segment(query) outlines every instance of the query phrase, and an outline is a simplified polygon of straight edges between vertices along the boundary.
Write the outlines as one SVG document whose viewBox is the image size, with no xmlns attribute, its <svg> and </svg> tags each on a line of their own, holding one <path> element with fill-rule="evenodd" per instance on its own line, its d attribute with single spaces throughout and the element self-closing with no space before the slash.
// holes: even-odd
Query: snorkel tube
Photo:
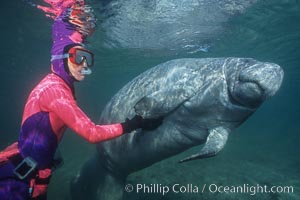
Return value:
<svg viewBox="0 0 300 200">
<path fill-rule="evenodd" d="M 91 75 L 92 74 L 92 70 L 88 67 L 84 67 L 84 69 L 83 69 L 79 72 L 83 75 Z"/>
</svg>

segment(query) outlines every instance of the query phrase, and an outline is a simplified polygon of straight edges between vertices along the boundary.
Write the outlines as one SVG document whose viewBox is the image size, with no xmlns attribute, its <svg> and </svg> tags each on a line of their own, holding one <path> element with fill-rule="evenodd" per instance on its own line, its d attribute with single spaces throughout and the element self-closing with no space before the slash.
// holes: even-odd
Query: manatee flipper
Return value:
<svg viewBox="0 0 300 200">
<path fill-rule="evenodd" d="M 215 156 L 216 154 L 222 150 L 226 143 L 228 138 L 229 132 L 229 130 L 223 127 L 217 127 L 209 130 L 209 134 L 207 138 L 206 142 L 204 146 L 198 154 L 195 154 L 179 161 L 180 163 L 192 160 L 206 158 Z"/>
<path fill-rule="evenodd" d="M 149 95 L 144 97 L 138 101 L 134 107 L 136 113 L 144 118 L 156 118 L 164 116 L 168 113 L 173 110 L 180 105 L 185 101 L 192 97 L 196 92 L 196 91 L 194 87 L 188 87 L 176 86 L 176 84 L 173 88 L 169 89 L 160 90 L 153 93 Z"/>
</svg>

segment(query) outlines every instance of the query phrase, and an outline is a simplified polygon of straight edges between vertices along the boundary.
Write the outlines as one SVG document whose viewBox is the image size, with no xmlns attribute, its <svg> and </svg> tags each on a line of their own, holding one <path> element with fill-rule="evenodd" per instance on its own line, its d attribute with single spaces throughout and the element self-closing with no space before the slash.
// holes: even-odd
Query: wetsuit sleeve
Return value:
<svg viewBox="0 0 300 200">
<path fill-rule="evenodd" d="M 55 113 L 65 124 L 75 132 L 91 143 L 95 143 L 111 139 L 116 137 L 122 135 L 123 132 L 121 124 L 102 125 L 98 125 L 94 124 L 78 106 L 75 100 L 62 90 L 52 89 L 47 89 L 43 94 L 40 99 L 42 109 L 46 111 Z"/>
</svg>

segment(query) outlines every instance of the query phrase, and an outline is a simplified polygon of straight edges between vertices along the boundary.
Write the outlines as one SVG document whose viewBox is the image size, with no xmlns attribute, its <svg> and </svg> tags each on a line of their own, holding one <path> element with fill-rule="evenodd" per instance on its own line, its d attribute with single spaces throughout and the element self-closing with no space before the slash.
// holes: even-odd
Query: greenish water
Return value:
<svg viewBox="0 0 300 200">
<path fill-rule="evenodd" d="M 295 200 L 300 199 L 300 148 L 298 144 L 300 140 L 300 93 L 300 23 L 300 1 L 294 0 L 275 0 L 273 1 L 262 1 L 247 11 L 243 16 L 235 18 L 228 24 L 227 31 L 218 38 L 208 52 L 200 52 L 193 54 L 156 51 L 117 49 L 105 49 L 101 47 L 101 31 L 97 32 L 90 40 L 90 46 L 96 53 L 96 65 L 93 75 L 83 83 L 76 84 L 78 103 L 93 120 L 97 121 L 102 109 L 116 91 L 135 76 L 149 68 L 163 62 L 174 58 L 191 57 L 252 57 L 259 60 L 274 62 L 282 66 L 285 72 L 283 84 L 278 94 L 268 101 L 245 123 L 231 134 L 228 143 L 219 156 L 213 158 L 191 162 L 184 164 L 177 164 L 178 160 L 196 151 L 199 147 L 194 148 L 188 151 L 133 174 L 128 179 L 128 183 L 135 184 L 159 184 L 171 186 L 177 183 L 181 185 L 192 184 L 202 190 L 203 185 L 211 185 L 236 186 L 246 184 L 253 186 L 258 184 L 270 186 L 293 186 L 293 193 L 260 193 L 255 195 L 236 193 L 213 193 L 208 191 L 193 193 L 178 193 L 170 192 L 165 195 L 160 194 L 126 193 L 124 199 L 161 199 L 165 200 L 170 199 L 264 199 L 269 200 L 288 199 Z M 2 41 L 1 60 L 0 108 L 1 112 L 0 135 L 0 148 L 3 148 L 17 139 L 19 126 L 22 115 L 22 110 L 28 94 L 32 88 L 49 70 L 49 54 L 51 47 L 51 20 L 45 18 L 43 14 L 25 4 L 21 1 L 13 0 L 2 3 L 0 24 Z M 70 199 L 68 191 L 69 182 L 81 165 L 94 150 L 94 146 L 85 142 L 72 132 L 68 130 L 61 145 L 61 150 L 65 158 L 65 165 L 54 174 L 49 193 L 49 199 Z"/>
</svg>

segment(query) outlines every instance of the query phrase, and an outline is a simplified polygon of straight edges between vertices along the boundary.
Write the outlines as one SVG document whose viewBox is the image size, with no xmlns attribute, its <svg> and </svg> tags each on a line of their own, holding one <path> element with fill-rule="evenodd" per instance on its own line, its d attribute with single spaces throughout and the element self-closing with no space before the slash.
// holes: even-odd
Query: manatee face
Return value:
<svg viewBox="0 0 300 200">
<path fill-rule="evenodd" d="M 226 76 L 228 87 L 230 97 L 231 96 L 233 103 L 246 107 L 251 108 L 256 108 L 264 101 L 275 94 L 278 90 L 282 82 L 284 73 L 282 69 L 277 65 L 273 63 L 259 62 L 252 59 L 238 59 L 238 61 L 234 67 L 226 69 Z"/>
<path fill-rule="evenodd" d="M 275 94 L 281 84 L 283 77 L 283 71 L 278 65 L 271 63 L 265 63 L 257 61 L 253 59 L 245 58 L 228 58 L 224 59 L 220 59 L 210 60 L 199 67 L 203 70 L 199 73 L 205 78 L 201 87 L 194 96 L 183 103 L 183 107 L 179 111 L 179 116 L 183 116 L 182 121 L 190 127 L 194 124 L 196 124 L 195 130 L 199 127 L 205 128 L 207 129 L 218 126 L 223 126 L 231 129 L 237 127 L 242 123 L 268 98 Z"/>
</svg>

